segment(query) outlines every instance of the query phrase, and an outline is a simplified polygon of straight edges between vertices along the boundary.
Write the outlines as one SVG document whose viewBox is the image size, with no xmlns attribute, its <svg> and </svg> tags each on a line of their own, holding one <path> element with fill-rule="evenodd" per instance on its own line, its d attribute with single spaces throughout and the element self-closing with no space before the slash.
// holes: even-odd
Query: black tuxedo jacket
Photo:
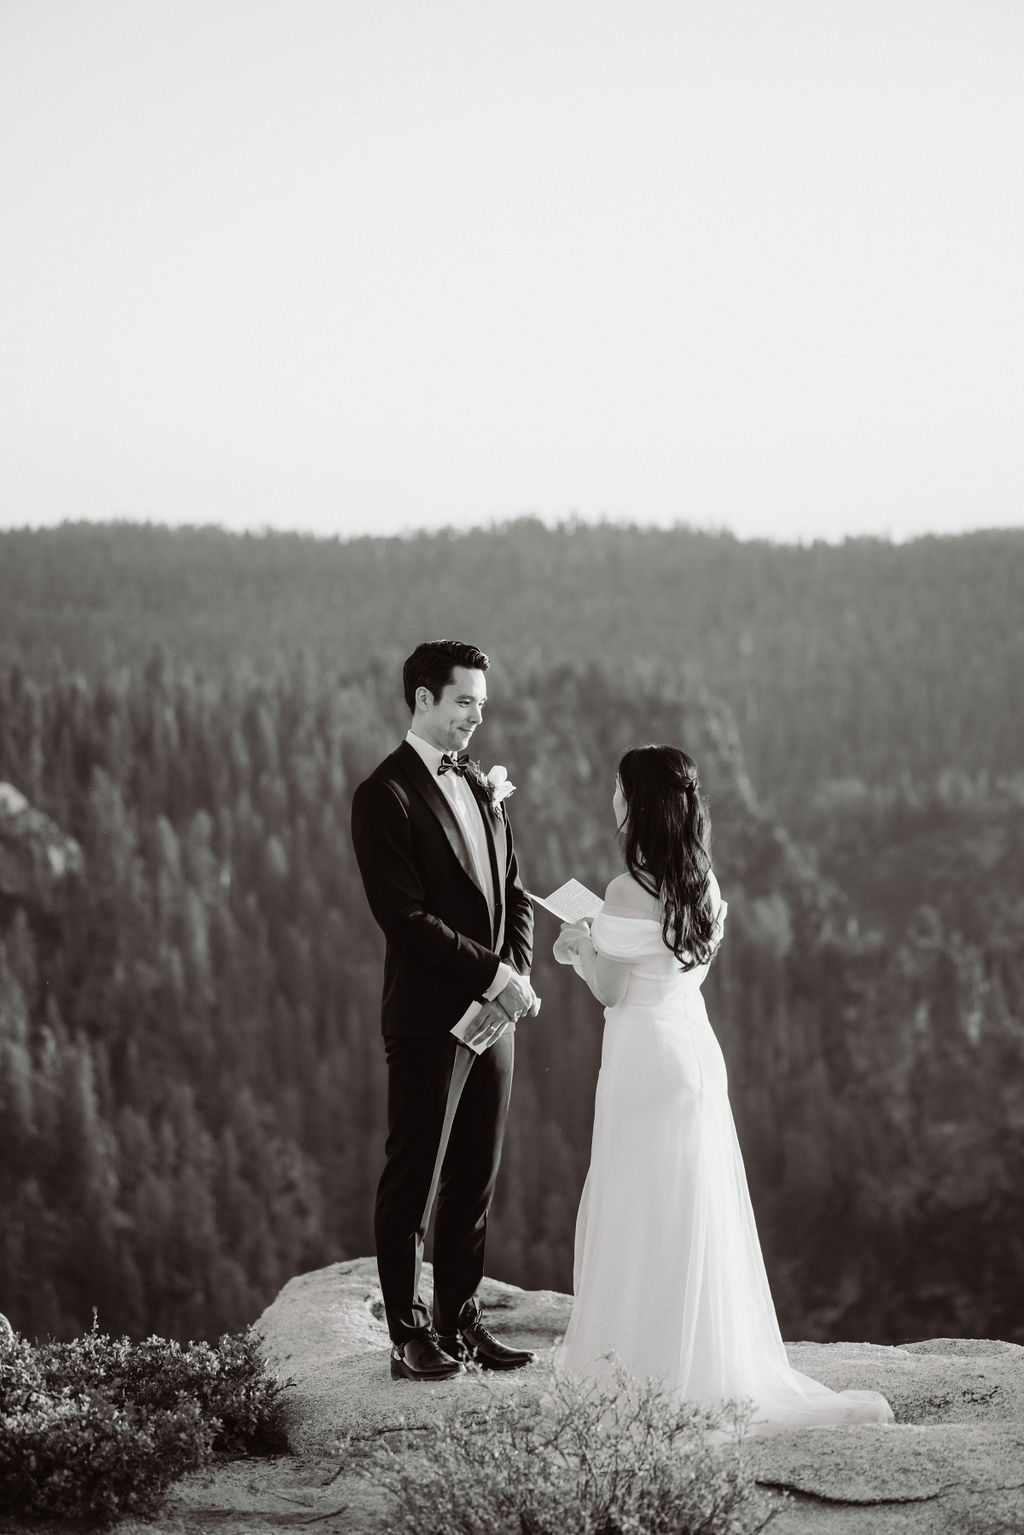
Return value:
<svg viewBox="0 0 1024 1535">
<path fill-rule="evenodd" d="M 533 908 L 520 880 L 511 831 L 503 808 L 492 810 L 485 791 L 467 775 L 482 810 L 491 860 L 495 900 L 493 922 L 485 895 L 477 882 L 471 851 L 443 790 L 413 747 L 404 741 L 356 790 L 352 806 L 352 841 L 370 907 L 387 940 L 382 1011 L 382 1033 L 395 1036 L 442 1036 L 450 1030 L 470 1004 L 491 985 L 500 959 L 520 973 L 528 973 L 532 960 Z"/>
</svg>

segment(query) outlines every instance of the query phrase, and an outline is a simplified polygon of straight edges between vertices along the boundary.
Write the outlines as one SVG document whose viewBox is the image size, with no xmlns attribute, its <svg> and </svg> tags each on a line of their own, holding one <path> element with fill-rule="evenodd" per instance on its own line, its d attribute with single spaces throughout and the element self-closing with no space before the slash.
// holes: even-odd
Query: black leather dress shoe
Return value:
<svg viewBox="0 0 1024 1535">
<path fill-rule="evenodd" d="M 521 1368 L 533 1362 L 535 1355 L 532 1351 L 510 1348 L 502 1343 L 478 1320 L 464 1327 L 454 1336 L 439 1335 L 438 1342 L 442 1350 L 454 1360 L 462 1362 L 474 1362 L 484 1369 L 509 1370 Z"/>
<path fill-rule="evenodd" d="M 424 1333 L 392 1346 L 390 1361 L 390 1373 L 393 1380 L 404 1379 L 426 1382 L 446 1380 L 465 1372 L 463 1364 L 439 1347 L 436 1335 L 432 1333 Z"/>
</svg>

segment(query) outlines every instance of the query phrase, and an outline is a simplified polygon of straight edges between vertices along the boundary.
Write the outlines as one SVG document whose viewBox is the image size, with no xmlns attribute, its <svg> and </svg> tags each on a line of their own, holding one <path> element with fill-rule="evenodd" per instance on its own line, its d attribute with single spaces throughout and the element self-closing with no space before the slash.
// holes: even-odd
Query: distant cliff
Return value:
<svg viewBox="0 0 1024 1535">
<path fill-rule="evenodd" d="M 47 815 L 32 807 L 26 797 L 10 783 L 0 782 L 0 918 L 20 905 L 36 912 L 52 915 L 57 910 L 70 878 L 84 873 L 85 861 L 81 846 Z"/>
</svg>

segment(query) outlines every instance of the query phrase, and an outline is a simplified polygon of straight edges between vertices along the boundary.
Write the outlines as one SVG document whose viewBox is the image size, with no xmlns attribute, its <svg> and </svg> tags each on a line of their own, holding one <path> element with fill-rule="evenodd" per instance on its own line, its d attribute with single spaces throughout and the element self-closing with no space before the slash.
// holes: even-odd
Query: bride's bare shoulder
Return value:
<svg viewBox="0 0 1024 1535">
<path fill-rule="evenodd" d="M 651 918 L 659 916 L 659 908 L 657 900 L 635 880 L 631 874 L 624 872 L 613 879 L 607 887 L 604 903 L 604 912 L 609 915 L 639 918 Z"/>
</svg>

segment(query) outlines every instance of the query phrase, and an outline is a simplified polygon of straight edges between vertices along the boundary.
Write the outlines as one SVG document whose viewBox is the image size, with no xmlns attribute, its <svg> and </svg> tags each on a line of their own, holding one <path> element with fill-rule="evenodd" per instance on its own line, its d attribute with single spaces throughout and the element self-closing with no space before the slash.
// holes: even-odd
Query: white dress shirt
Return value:
<svg viewBox="0 0 1024 1535">
<path fill-rule="evenodd" d="M 438 776 L 437 770 L 445 753 L 410 730 L 405 739 L 418 754 L 451 806 L 466 837 L 480 886 L 485 896 L 493 923 L 495 907 L 495 892 L 487 836 L 480 806 L 463 775 L 450 771 Z M 513 971 L 507 963 L 500 961 L 496 975 L 483 995 L 485 999 L 492 999 L 502 992 Z"/>
</svg>

